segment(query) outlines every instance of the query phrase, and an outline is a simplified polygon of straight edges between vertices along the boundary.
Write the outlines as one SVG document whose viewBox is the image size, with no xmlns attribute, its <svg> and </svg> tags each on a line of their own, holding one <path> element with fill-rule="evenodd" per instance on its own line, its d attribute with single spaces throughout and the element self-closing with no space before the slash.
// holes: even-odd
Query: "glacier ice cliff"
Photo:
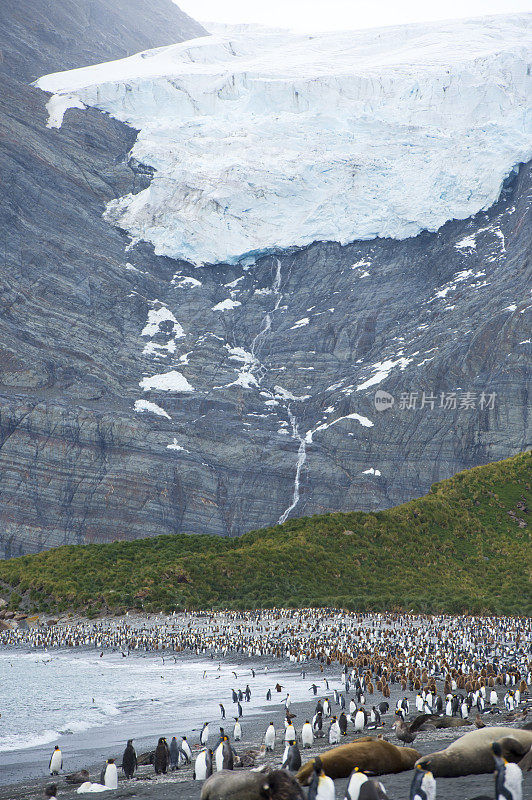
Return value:
<svg viewBox="0 0 532 800">
<path fill-rule="evenodd" d="M 144 240 L 154 244 L 155 253 L 196 263 L 236 262 L 243 258 L 326 240 L 342 243 L 384 237 L 402 239 L 438 229 L 450 219 L 465 219 L 496 202 L 504 179 L 515 165 L 532 157 L 529 54 L 531 38 L 529 15 L 512 15 L 313 35 L 254 29 L 218 34 L 140 53 L 128 58 L 42 77 L 36 85 L 52 94 L 49 125 L 60 126 L 62 112 L 73 105 L 98 108 L 139 130 L 131 156 L 156 171 L 149 187 L 113 200 L 107 205 L 107 219 L 130 234 L 134 241 Z"/>
</svg>

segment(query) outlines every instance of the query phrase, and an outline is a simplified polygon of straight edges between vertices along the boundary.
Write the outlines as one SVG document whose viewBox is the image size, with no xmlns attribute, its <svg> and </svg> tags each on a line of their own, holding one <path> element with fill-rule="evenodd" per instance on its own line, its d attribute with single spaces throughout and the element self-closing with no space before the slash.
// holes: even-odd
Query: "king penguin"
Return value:
<svg viewBox="0 0 532 800">
<path fill-rule="evenodd" d="M 496 794 L 496 800 L 522 800 L 522 786 L 523 774 L 520 768 L 517 764 L 508 762 L 503 758 L 501 746 L 499 742 L 493 742 L 492 747 L 494 756 L 496 771 L 495 780 Z"/>
<path fill-rule="evenodd" d="M 53 752 L 49 763 L 49 767 L 50 775 L 58 775 L 63 766 L 62 753 L 58 746 L 56 745 Z"/>
<path fill-rule="evenodd" d="M 339 724 L 335 715 L 332 719 L 329 729 L 329 744 L 339 744 L 341 735 Z"/>
<path fill-rule="evenodd" d="M 266 751 L 272 751 L 274 750 L 276 734 L 273 722 L 270 722 L 266 732 L 264 740 Z"/>
<path fill-rule="evenodd" d="M 288 725 L 286 726 L 284 739 L 285 743 L 296 739 L 296 732 L 293 723 L 290 721 Z"/>
<path fill-rule="evenodd" d="M 359 800 L 360 794 L 360 790 L 363 784 L 365 784 L 368 780 L 367 776 L 362 772 L 359 769 L 356 765 L 350 776 L 348 782 L 345 796 L 345 800 Z"/>
<path fill-rule="evenodd" d="M 314 738 L 312 727 L 308 719 L 302 727 L 301 733 L 301 737 L 303 748 L 311 748 L 313 744 Z"/>
<path fill-rule="evenodd" d="M 287 745 L 283 757 L 282 769 L 287 769 L 292 772 L 296 772 L 300 769 L 302 762 L 301 755 L 296 741 L 292 740 Z"/>
<path fill-rule="evenodd" d="M 102 782 L 105 787 L 111 789 L 118 789 L 118 777 L 117 768 L 114 759 L 108 759 L 107 764 L 105 768 L 103 781 Z"/>
<path fill-rule="evenodd" d="M 361 732 L 365 725 L 365 716 L 364 711 L 360 708 L 356 713 L 354 719 L 354 726 L 356 732 Z"/>
<path fill-rule="evenodd" d="M 205 722 L 203 725 L 200 735 L 200 744 L 206 747 L 208 743 L 209 735 L 209 723 Z"/>
<path fill-rule="evenodd" d="M 233 732 L 233 736 L 235 741 L 240 741 L 242 737 L 242 729 L 238 717 L 235 717 L 235 723 Z"/>
<path fill-rule="evenodd" d="M 222 744 L 222 755 L 223 753 L 222 769 L 227 770 L 233 770 L 234 765 L 233 752 L 231 745 L 227 736 Z"/>
<path fill-rule="evenodd" d="M 179 747 L 175 735 L 170 742 L 169 751 L 169 764 L 171 772 L 179 769 Z"/>
<path fill-rule="evenodd" d="M 322 760 L 317 756 L 314 760 L 314 774 L 309 787 L 308 794 L 308 800 L 335 800 L 335 789 L 333 780 L 324 773 Z"/>
<path fill-rule="evenodd" d="M 191 763 L 192 759 L 192 753 L 188 742 L 186 736 L 182 736 L 181 744 L 179 749 L 185 758 L 185 763 Z"/>
<path fill-rule="evenodd" d="M 203 781 L 212 775 L 213 771 L 212 752 L 209 748 L 206 748 L 200 752 L 197 757 L 194 766 L 193 779 Z"/>
<path fill-rule="evenodd" d="M 417 765 L 410 789 L 409 800 L 435 800 L 436 796 L 436 782 L 431 772 L 423 770 L 421 766 Z"/>
</svg>

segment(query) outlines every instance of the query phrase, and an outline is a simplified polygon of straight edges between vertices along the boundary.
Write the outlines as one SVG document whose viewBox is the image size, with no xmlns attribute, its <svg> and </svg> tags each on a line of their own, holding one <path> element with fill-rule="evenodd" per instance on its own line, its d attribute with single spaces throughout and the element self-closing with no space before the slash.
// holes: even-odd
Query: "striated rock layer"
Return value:
<svg viewBox="0 0 532 800">
<path fill-rule="evenodd" d="M 155 254 L 147 243 L 126 250 L 130 238 L 101 218 L 108 201 L 148 186 L 152 171 L 127 158 L 136 132 L 95 110 L 68 109 L 60 130 L 47 128 L 46 95 L 23 84 L 36 74 L 9 72 L 4 60 L 8 95 L 2 95 L 4 132 L 0 157 L 5 192 L 1 206 L 0 367 L 0 545 L 6 557 L 57 545 L 180 532 L 204 532 L 232 535 L 293 516 L 331 510 L 384 508 L 425 492 L 432 482 L 467 467 L 508 456 L 531 445 L 528 387 L 530 357 L 530 206 L 532 165 L 524 165 L 508 179 L 498 203 L 468 220 L 448 222 L 438 231 L 399 241 L 378 239 L 347 244 L 320 242 L 262 257 L 251 267 L 221 264 L 199 268 Z M 396 399 L 392 409 L 377 411 L 374 404 L 374 391 L 385 390 Z M 73 66 L 58 55 L 56 64 L 38 64 L 38 72 Z M 401 391 L 410 404 L 417 408 L 401 408 Z M 457 392 L 457 409 L 448 394 Z M 155 39 L 138 47 L 157 46 Z"/>
</svg>

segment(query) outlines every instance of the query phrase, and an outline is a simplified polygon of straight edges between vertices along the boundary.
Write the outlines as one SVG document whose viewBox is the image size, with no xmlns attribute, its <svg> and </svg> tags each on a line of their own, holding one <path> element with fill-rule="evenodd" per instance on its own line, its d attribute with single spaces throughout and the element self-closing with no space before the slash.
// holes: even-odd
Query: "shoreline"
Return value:
<svg viewBox="0 0 532 800">
<path fill-rule="evenodd" d="M 88 768 L 92 782 L 99 782 L 100 769 L 109 757 L 120 764 L 127 739 L 132 738 L 138 755 L 154 749 L 158 738 L 186 735 L 195 756 L 199 749 L 199 732 L 204 721 L 209 721 L 211 748 L 218 740 L 222 725 L 239 755 L 250 749 L 258 751 L 270 719 L 284 738 L 284 698 L 289 691 L 298 735 L 305 720 L 312 718 L 318 698 L 330 697 L 333 715 L 341 711 L 333 701 L 334 690 L 344 693 L 341 661 L 325 657 L 323 641 L 335 642 L 341 634 L 350 636 L 347 646 L 353 654 L 381 651 L 393 660 L 386 648 L 392 633 L 399 643 L 405 635 L 430 646 L 426 656 L 440 645 L 439 626 L 450 636 L 457 624 L 467 627 L 467 620 L 416 615 L 394 619 L 393 615 L 336 615 L 328 608 L 319 620 L 307 608 L 292 616 L 279 610 L 251 615 L 212 613 L 170 616 L 138 614 L 89 620 L 81 618 L 61 619 L 57 626 L 43 627 L 0 648 L 0 652 L 38 656 L 45 653 L 52 662 L 38 677 L 49 677 L 53 668 L 60 677 L 77 658 L 99 668 L 94 679 L 94 694 L 113 673 L 121 690 L 130 677 L 127 689 L 140 707 L 136 716 L 125 714 L 60 739 L 65 771 L 58 778 L 50 778 L 47 768 L 54 741 L 28 748 L 0 751 L 0 800 L 20 800 L 43 796 L 44 786 L 57 782 L 59 799 L 74 800 L 76 789 L 65 782 L 65 774 Z M 202 783 L 193 781 L 191 765 L 164 776 L 156 776 L 152 766 L 141 767 L 133 781 L 120 780 L 113 796 L 155 800 L 198 800 Z M 454 800 L 494 793 L 493 774 L 438 780 L 438 800 Z M 443 748 L 468 731 L 475 730 L 473 726 L 420 732 L 412 745 L 422 756 Z M 396 702 L 408 694 L 411 703 L 410 720 L 416 715 L 412 689 L 408 692 L 393 675 L 390 679 L 389 711 L 383 717 L 380 732 L 391 744 L 400 745 L 392 728 Z M 252 693 L 251 706 L 243 701 L 242 742 L 233 743 L 233 703 L 230 688 L 243 689 L 249 683 Z M 413 771 L 381 777 L 391 799 L 407 799 Z M 499 630 L 504 654 L 499 664 L 512 663 L 515 645 L 504 624 Z M 284 745 L 278 740 L 273 757 L 256 754 L 256 765 L 280 766 Z M 327 737 L 316 741 L 312 749 L 300 752 L 304 761 L 329 748 Z M 366 710 L 385 699 L 377 680 L 375 693 L 366 695 Z M 485 725 L 508 725 L 504 713 L 484 716 Z M 524 775 L 524 796 L 532 795 L 532 772 Z M 475 636 L 486 620 L 473 620 L 468 636 Z M 442 674 L 433 677 L 440 695 L 445 695 Z M 336 796 L 341 798 L 347 781 L 336 780 Z M 71 631 L 81 625 L 91 630 L 83 645 L 82 633 Z M 151 703 L 145 691 L 146 681 L 155 688 Z M 506 685 L 496 686 L 500 709 Z M 344 742 L 358 739 L 351 724 Z M 75 646 L 57 646 L 75 635 Z M 224 702 L 226 721 L 221 719 L 218 702 Z M 190 673 L 191 681 L 181 684 L 175 682 Z M 266 687 L 272 690 L 272 701 L 266 701 Z M 114 702 L 119 706 L 124 693 L 118 692 Z M 311 684 L 320 686 L 316 697 L 311 690 Z M 281 693 L 274 691 L 277 681 L 284 687 Z M 182 642 L 191 642 L 189 649 L 181 649 Z M 88 695 L 80 690 L 80 704 Z M 380 645 L 376 630 L 385 636 Z M 353 686 L 345 698 L 354 696 Z M 328 732 L 328 720 L 324 720 L 324 731 Z M 37 672 L 30 663 L 30 675 Z M 365 729 L 362 736 L 373 733 Z M 524 651 L 519 649 L 521 663 Z"/>
<path fill-rule="evenodd" d="M 0 800 L 25 800 L 29 797 L 43 797 L 44 788 L 51 783 L 57 783 L 59 799 L 70 800 L 77 798 L 76 787 L 66 783 L 65 775 L 83 768 L 89 769 L 91 782 L 99 782 L 100 771 L 106 759 L 114 756 L 119 765 L 128 735 L 125 729 L 123 742 L 111 751 L 98 744 L 98 730 L 85 733 L 85 743 L 73 752 L 63 751 L 65 770 L 59 777 L 52 778 L 48 775 L 47 766 L 52 746 L 48 745 L 24 751 L 4 752 L 0 755 L 4 770 L 13 754 L 17 762 L 24 761 L 26 769 L 39 771 L 40 775 L 27 775 L 0 785 Z M 155 776 L 152 766 L 140 767 L 133 780 L 126 782 L 119 768 L 119 786 L 109 796 L 119 798 L 137 797 L 143 800 L 198 800 L 202 783 L 192 780 L 192 766 L 186 766 L 165 776 Z M 272 703 L 262 702 L 250 715 L 246 714 L 246 704 L 243 704 L 244 715 L 241 720 L 243 735 L 241 742 L 233 742 L 232 703 L 226 702 L 227 716 L 224 727 L 239 755 L 250 749 L 258 750 L 271 717 L 274 722 L 278 735 L 274 755 L 257 760 L 257 766 L 264 764 L 279 768 L 284 747 L 278 736 L 283 731 L 284 705 L 272 693 Z M 326 665 L 321 673 L 318 664 L 296 665 L 284 661 L 284 669 L 274 669 L 282 664 L 267 664 L 273 685 L 278 673 L 283 676 L 288 690 L 296 683 L 302 683 L 301 668 L 306 666 L 305 685 L 315 682 L 324 687 L 324 678 L 328 679 L 332 689 L 319 692 L 316 698 L 309 690 L 309 701 L 292 703 L 291 710 L 295 715 L 296 730 L 299 734 L 303 721 L 312 718 L 317 699 L 332 695 L 340 672 L 338 664 Z M 452 779 L 438 779 L 437 800 L 455 800 L 459 797 L 467 798 L 483 792 L 492 797 L 494 789 L 493 775 L 488 774 Z M 472 726 L 447 730 L 431 730 L 420 733 L 412 746 L 423 755 L 445 747 L 452 741 L 472 729 Z M 380 777 L 390 797 L 398 800 L 407 799 L 412 775 L 411 771 Z M 380 731 L 391 743 L 400 745 L 390 727 L 394 717 L 395 702 L 403 695 L 400 686 L 394 686 L 389 701 L 391 710 L 382 718 L 385 725 Z M 249 673 L 252 690 L 251 666 L 262 668 L 266 660 L 244 658 L 239 666 L 244 671 L 242 678 L 247 679 Z M 303 762 L 329 748 L 326 738 L 315 742 L 311 750 L 301 750 Z M 153 737 L 140 738 L 134 742 L 138 755 L 155 747 L 157 739 Z M 187 734 L 194 756 L 199 752 L 198 732 L 178 731 Z M 210 747 L 216 741 L 219 727 L 224 725 L 221 718 L 210 724 Z M 525 773 L 524 778 L 524 797 L 532 795 L 532 773 Z M 348 780 L 335 780 L 337 798 L 342 797 Z M 382 700 L 381 694 L 377 691 L 368 703 L 368 707 Z M 354 741 L 357 737 L 351 730 L 345 741 Z M 364 731 L 362 735 L 371 735 L 371 731 Z M 167 733 L 168 741 L 173 734 Z"/>
</svg>

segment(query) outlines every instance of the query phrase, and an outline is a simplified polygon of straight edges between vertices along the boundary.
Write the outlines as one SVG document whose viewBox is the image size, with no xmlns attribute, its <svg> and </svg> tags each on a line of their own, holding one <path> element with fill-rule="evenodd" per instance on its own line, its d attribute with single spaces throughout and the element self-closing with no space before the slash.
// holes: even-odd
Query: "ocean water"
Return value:
<svg viewBox="0 0 532 800">
<path fill-rule="evenodd" d="M 0 650 L 0 753 L 12 753 L 49 745 L 50 752 L 57 743 L 65 754 L 69 749 L 79 750 L 93 746 L 95 741 L 103 747 L 121 746 L 130 738 L 188 735 L 192 743 L 197 741 L 202 723 L 209 720 L 213 742 L 222 724 L 231 734 L 236 707 L 233 703 L 231 689 L 244 689 L 248 683 L 253 694 L 250 703 L 242 702 L 244 716 L 261 710 L 265 706 L 279 705 L 286 694 L 273 692 L 275 683 L 287 676 L 280 664 L 265 667 L 264 663 L 235 664 L 225 660 L 198 659 L 181 654 L 162 658 L 154 654 L 132 654 L 126 658 L 119 652 L 100 655 L 98 651 L 30 651 Z M 309 680 L 290 680 L 290 694 L 294 702 L 309 699 Z M 219 702 L 225 706 L 227 717 L 225 724 L 221 719 Z M 273 693 L 272 703 L 266 704 L 266 692 L 269 687 Z M 256 677 L 252 678 L 251 667 L 256 669 Z"/>
</svg>

